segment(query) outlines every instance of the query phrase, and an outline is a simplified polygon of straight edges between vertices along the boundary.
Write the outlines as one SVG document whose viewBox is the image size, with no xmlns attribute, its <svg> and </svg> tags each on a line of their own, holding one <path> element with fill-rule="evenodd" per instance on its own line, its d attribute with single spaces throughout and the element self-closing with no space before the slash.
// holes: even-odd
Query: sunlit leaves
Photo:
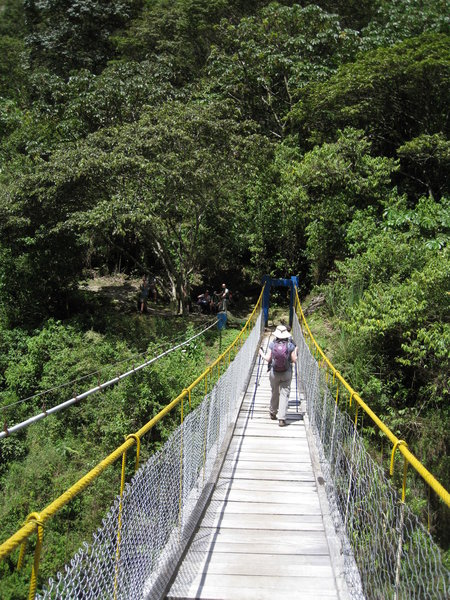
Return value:
<svg viewBox="0 0 450 600">
<path fill-rule="evenodd" d="M 357 50 L 358 40 L 355 31 L 342 28 L 337 17 L 326 13 L 314 5 L 303 8 L 297 4 L 288 7 L 272 2 L 256 16 L 244 18 L 237 24 L 223 21 L 220 26 L 217 44 L 211 53 L 208 64 L 208 72 L 213 88 L 237 103 L 239 108 L 262 124 L 270 132 L 281 136 L 284 130 L 284 116 L 298 97 L 298 91 L 309 82 L 325 80 L 341 63 L 349 60 Z"/>
<path fill-rule="evenodd" d="M 55 73 L 66 75 L 73 69 L 86 68 L 95 72 L 105 65 L 106 61 L 111 55 L 112 48 L 109 39 L 112 33 L 124 24 L 131 15 L 136 4 L 135 0 L 117 0 L 113 2 L 106 0 L 42 0 L 38 2 L 25 0 L 25 14 L 29 34 L 27 40 L 33 65 L 47 67 Z"/>
<path fill-rule="evenodd" d="M 390 192 L 390 178 L 395 169 L 395 162 L 387 158 L 371 156 L 371 144 L 360 131 L 349 129 L 339 133 L 337 142 L 318 146 L 303 156 L 301 160 L 292 162 L 284 177 L 284 184 L 287 189 L 292 188 L 291 195 L 297 211 L 302 215 L 306 233 L 306 251 L 315 280 L 320 282 L 333 266 L 333 261 L 346 255 L 346 230 L 356 210 L 360 210 L 371 206 L 380 208 L 385 198 Z"/>
<path fill-rule="evenodd" d="M 448 109 L 450 65 L 450 41 L 447 36 L 427 34 L 407 41 L 388 49 L 384 48 L 363 55 L 355 62 L 341 67 L 337 74 L 324 83 L 311 84 L 300 94 L 301 100 L 294 108 L 291 114 L 294 131 L 298 130 L 313 143 L 319 143 L 334 137 L 337 128 L 352 126 L 364 129 L 374 142 L 377 151 L 393 155 L 398 146 L 423 133 L 431 134 L 438 133 L 445 127 Z"/>
<path fill-rule="evenodd" d="M 373 14 L 369 24 L 362 30 L 362 45 L 366 49 L 382 46 L 390 46 L 408 38 L 419 35 L 427 31 L 439 33 L 449 33 L 450 20 L 447 0 L 380 0 L 377 9 Z"/>
</svg>

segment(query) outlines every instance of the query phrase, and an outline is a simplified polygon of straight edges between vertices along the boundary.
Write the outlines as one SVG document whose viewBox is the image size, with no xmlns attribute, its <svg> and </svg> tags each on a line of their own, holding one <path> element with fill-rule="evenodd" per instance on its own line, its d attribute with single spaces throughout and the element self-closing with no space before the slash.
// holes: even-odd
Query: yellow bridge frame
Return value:
<svg viewBox="0 0 450 600">
<path fill-rule="evenodd" d="M 231 345 L 196 379 L 160 412 L 135 433 L 128 435 L 124 443 L 110 454 L 83 477 L 39 513 L 35 511 L 28 516 L 24 525 L 12 536 L 0 546 L 0 561 L 5 558 L 21 545 L 17 569 L 23 564 L 27 540 L 37 531 L 37 536 L 29 590 L 29 600 L 34 600 L 42 545 L 44 524 L 75 497 L 99 477 L 104 470 L 122 457 L 120 496 L 122 496 L 125 482 L 125 467 L 127 451 L 136 444 L 135 472 L 139 467 L 140 439 L 177 406 L 181 403 L 181 422 L 183 422 L 184 398 L 188 398 L 189 408 L 191 404 L 191 391 L 201 383 L 205 381 L 205 395 L 214 377 L 220 378 L 221 366 L 227 367 L 230 363 L 233 351 L 235 356 L 255 323 L 262 304 L 263 288 L 254 309 L 243 328 Z M 339 399 L 339 382 L 349 393 L 349 405 L 354 399 L 357 404 L 355 419 L 356 425 L 359 406 L 388 438 L 393 446 L 391 457 L 391 476 L 393 471 L 395 453 L 398 448 L 404 458 L 402 502 L 405 498 L 407 465 L 410 464 L 445 503 L 450 507 L 450 495 L 445 489 L 409 450 L 405 441 L 398 439 L 367 405 L 331 363 L 315 340 L 306 321 L 296 289 L 295 309 L 310 350 L 314 353 L 321 367 L 332 373 L 334 383 L 337 379 L 336 404 Z M 120 540 L 120 511 L 119 520 L 118 543 Z"/>
</svg>

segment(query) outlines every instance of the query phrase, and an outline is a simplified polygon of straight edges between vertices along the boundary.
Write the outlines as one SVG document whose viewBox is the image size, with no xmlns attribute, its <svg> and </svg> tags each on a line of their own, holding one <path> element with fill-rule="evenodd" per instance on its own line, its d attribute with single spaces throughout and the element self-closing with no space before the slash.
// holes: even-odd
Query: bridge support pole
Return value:
<svg viewBox="0 0 450 600">
<path fill-rule="evenodd" d="M 270 295 L 271 287 L 286 287 L 290 288 L 290 298 L 289 321 L 289 326 L 292 327 L 294 307 L 295 303 L 295 291 L 298 286 L 298 276 L 293 276 L 289 279 L 278 279 L 265 275 L 262 280 L 262 284 L 264 285 L 263 302 L 263 310 L 265 327 L 268 323 L 268 317 L 270 302 Z"/>
</svg>

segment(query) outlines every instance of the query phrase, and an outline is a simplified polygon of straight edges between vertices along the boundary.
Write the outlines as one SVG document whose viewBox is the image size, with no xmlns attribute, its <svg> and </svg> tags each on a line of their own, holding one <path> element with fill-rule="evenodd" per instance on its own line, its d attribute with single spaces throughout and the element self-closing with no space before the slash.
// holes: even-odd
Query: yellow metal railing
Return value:
<svg viewBox="0 0 450 600">
<path fill-rule="evenodd" d="M 336 403 L 338 403 L 339 397 L 339 383 L 350 393 L 349 400 L 350 407 L 353 399 L 357 404 L 356 411 L 355 426 L 356 424 L 358 408 L 360 406 L 363 410 L 387 437 L 393 445 L 391 456 L 390 473 L 392 476 L 394 465 L 394 456 L 397 449 L 403 455 L 404 459 L 402 494 L 402 502 L 405 498 L 406 488 L 406 474 L 409 463 L 424 480 L 446 504 L 450 508 L 450 494 L 409 450 L 405 441 L 397 438 L 392 432 L 370 408 L 361 398 L 358 394 L 346 381 L 333 365 L 317 343 L 306 321 L 299 299 L 297 289 L 296 296 L 296 311 L 300 321 L 304 335 L 308 337 L 307 343 L 316 356 L 319 364 L 322 368 L 326 368 L 328 379 L 328 373 L 331 372 L 333 376 L 333 383 L 337 380 L 336 391 Z"/>
<path fill-rule="evenodd" d="M 121 481 L 119 494 L 121 498 L 124 489 L 126 452 L 136 444 L 136 454 L 135 471 L 139 466 L 140 443 L 141 438 L 178 405 L 181 404 L 181 423 L 184 415 L 183 403 L 186 396 L 191 407 L 191 391 L 204 380 L 205 382 L 205 396 L 208 391 L 208 384 L 210 388 L 215 377 L 220 378 L 222 364 L 224 372 L 232 360 L 232 353 L 236 355 L 256 323 L 258 314 L 261 309 L 263 290 L 262 290 L 254 309 L 244 326 L 233 342 L 211 365 L 160 412 L 135 433 L 127 436 L 125 442 L 110 454 L 83 477 L 39 513 L 35 511 L 28 516 L 24 525 L 13 535 L 0 546 L 0 561 L 11 554 L 17 547 L 21 545 L 17 568 L 20 569 L 23 563 L 27 541 L 37 530 L 37 540 L 35 548 L 29 591 L 29 600 L 34 600 L 36 592 L 38 571 L 43 540 L 44 523 L 50 519 L 76 496 L 84 490 L 100 476 L 105 469 L 122 457 Z M 118 548 L 120 540 L 121 513 L 119 509 Z"/>
</svg>

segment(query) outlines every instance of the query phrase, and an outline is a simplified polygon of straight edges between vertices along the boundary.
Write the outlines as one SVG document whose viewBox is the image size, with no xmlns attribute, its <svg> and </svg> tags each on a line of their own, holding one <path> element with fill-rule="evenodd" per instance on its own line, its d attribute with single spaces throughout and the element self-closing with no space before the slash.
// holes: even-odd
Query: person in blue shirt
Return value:
<svg viewBox="0 0 450 600">
<path fill-rule="evenodd" d="M 278 419 L 281 427 L 286 425 L 286 416 L 288 405 L 292 375 L 292 366 L 297 362 L 297 347 L 293 341 L 290 333 L 284 325 L 279 325 L 274 332 L 275 340 L 269 344 L 268 352 L 264 353 L 262 346 L 259 351 L 259 355 L 270 364 L 270 372 L 269 376 L 272 392 L 270 406 L 270 418 L 274 420 Z"/>
</svg>

